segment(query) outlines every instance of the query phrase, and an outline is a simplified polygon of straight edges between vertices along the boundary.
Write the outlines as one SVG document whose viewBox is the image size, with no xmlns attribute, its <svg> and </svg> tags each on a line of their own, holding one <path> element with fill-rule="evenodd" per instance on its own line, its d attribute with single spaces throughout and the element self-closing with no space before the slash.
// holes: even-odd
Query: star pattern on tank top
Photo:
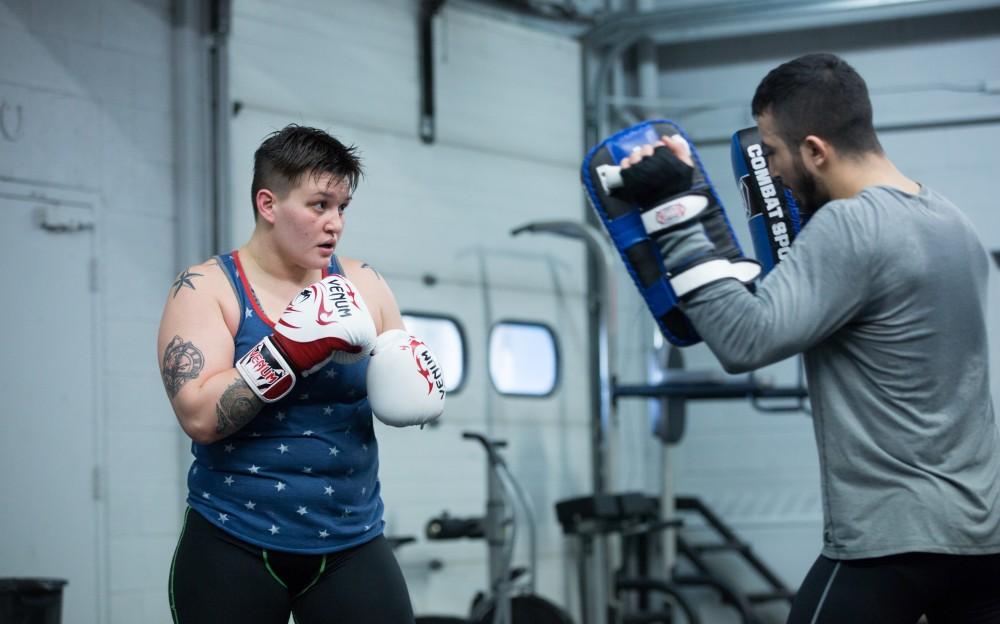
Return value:
<svg viewBox="0 0 1000 624">
<path fill-rule="evenodd" d="M 266 408 L 251 426 L 216 445 L 197 446 L 194 453 L 196 461 L 190 472 L 195 484 L 191 490 L 200 510 L 217 525 L 239 537 L 270 544 L 309 548 L 310 539 L 317 547 L 321 542 L 332 548 L 380 525 L 381 503 L 377 494 L 378 479 L 372 457 L 375 448 L 369 407 L 364 393 L 364 369 L 333 363 L 324 367 L 317 375 L 302 379 L 288 403 Z M 258 307 L 259 300 L 230 262 L 227 270 L 234 276 L 244 313 L 236 343 L 241 350 L 248 339 L 255 344 L 261 331 L 272 331 Z"/>
</svg>

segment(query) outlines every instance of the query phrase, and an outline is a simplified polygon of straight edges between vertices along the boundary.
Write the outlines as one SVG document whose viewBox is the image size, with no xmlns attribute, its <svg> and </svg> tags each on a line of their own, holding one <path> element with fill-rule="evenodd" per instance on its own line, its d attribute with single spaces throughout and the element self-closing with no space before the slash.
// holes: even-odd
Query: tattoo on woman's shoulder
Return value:
<svg viewBox="0 0 1000 624">
<path fill-rule="evenodd" d="M 380 281 L 381 277 L 379 273 L 376 269 L 366 262 L 362 264 L 361 268 L 367 268 L 374 272 Z"/>
<path fill-rule="evenodd" d="M 204 276 L 201 274 L 192 272 L 188 270 L 184 270 L 176 279 L 171 286 L 174 290 L 173 295 L 175 299 L 181 288 L 186 287 L 195 290 L 195 286 L 192 278 Z"/>
<path fill-rule="evenodd" d="M 263 403 L 242 379 L 236 379 L 222 394 L 216 406 L 217 423 L 216 432 L 227 436 L 243 427 L 262 409 Z"/>
<path fill-rule="evenodd" d="M 161 373 L 166 390 L 170 399 L 174 398 L 181 388 L 187 381 L 197 378 L 204 366 L 204 354 L 189 341 L 185 341 L 179 336 L 175 335 L 164 350 L 161 368 Z"/>
</svg>

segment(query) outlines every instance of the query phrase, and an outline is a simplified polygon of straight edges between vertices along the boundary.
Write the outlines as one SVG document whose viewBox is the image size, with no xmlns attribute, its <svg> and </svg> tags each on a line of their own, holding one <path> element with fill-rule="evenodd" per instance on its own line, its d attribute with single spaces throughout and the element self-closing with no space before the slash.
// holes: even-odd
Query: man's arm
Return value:
<svg viewBox="0 0 1000 624">
<path fill-rule="evenodd" d="M 158 359 L 164 386 L 179 423 L 187 435 L 200 444 L 208 444 L 223 438 L 242 428 L 259 412 L 263 405 L 233 366 L 234 352 L 233 337 L 224 319 L 221 304 L 223 296 L 232 296 L 230 287 L 215 260 L 182 271 L 169 291 L 158 334 Z"/>
<path fill-rule="evenodd" d="M 871 234 L 856 217 L 857 207 L 834 202 L 819 210 L 793 244 L 789 253 L 761 282 L 754 293 L 732 279 L 707 286 L 680 302 L 680 306 L 726 371 L 733 373 L 749 371 L 778 361 L 814 346 L 852 319 L 862 307 L 874 271 L 878 270 L 868 241 Z"/>
</svg>

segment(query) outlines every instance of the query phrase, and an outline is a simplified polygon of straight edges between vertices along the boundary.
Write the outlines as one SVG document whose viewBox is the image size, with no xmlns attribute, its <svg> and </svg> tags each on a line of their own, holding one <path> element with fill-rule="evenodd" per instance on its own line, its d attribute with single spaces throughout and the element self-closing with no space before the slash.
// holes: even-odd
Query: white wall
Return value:
<svg viewBox="0 0 1000 624">
<path fill-rule="evenodd" d="M 98 459 L 103 487 L 104 542 L 108 562 L 101 585 L 109 591 L 101 597 L 103 621 L 124 624 L 170 622 L 166 593 L 168 571 L 178 529 L 182 496 L 177 453 L 178 429 L 163 392 L 156 365 L 155 334 L 165 295 L 176 270 L 173 258 L 173 217 L 171 118 L 171 33 L 168 0 L 105 0 L 90 2 L 7 0 L 0 2 L 0 100 L 6 104 L 7 122 L 14 124 L 12 111 L 21 108 L 21 132 L 13 139 L 0 136 L 0 176 L 33 182 L 40 190 L 64 186 L 98 194 L 99 301 L 102 369 L 98 373 L 104 429 L 96 433 L 103 451 Z M 43 340 L 40 346 L 56 357 L 71 357 Z M 80 614 L 66 613 L 64 622 L 90 624 Z M 54 279 L 57 275 L 27 275 L 24 279 Z M 53 483 L 53 495 L 58 496 L 59 483 Z M 59 447 L 40 451 L 59 454 Z M 57 248 L 37 251 L 58 254 Z"/>
</svg>

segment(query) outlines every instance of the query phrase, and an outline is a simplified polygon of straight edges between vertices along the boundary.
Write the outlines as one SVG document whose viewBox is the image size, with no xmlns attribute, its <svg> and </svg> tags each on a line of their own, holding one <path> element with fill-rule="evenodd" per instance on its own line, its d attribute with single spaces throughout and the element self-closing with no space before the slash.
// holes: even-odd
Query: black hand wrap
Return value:
<svg viewBox="0 0 1000 624">
<path fill-rule="evenodd" d="M 658 248 L 675 295 L 680 298 L 718 280 L 734 278 L 748 285 L 759 275 L 759 266 L 743 258 L 720 205 L 711 190 L 704 185 L 694 188 L 694 168 L 681 161 L 667 146 L 659 146 L 638 162 L 620 170 L 622 186 L 614 190 L 619 197 L 638 206 L 646 233 Z"/>
<path fill-rule="evenodd" d="M 623 186 L 613 191 L 612 195 L 646 208 L 657 205 L 676 195 L 691 189 L 693 182 L 694 168 L 682 161 L 666 146 L 655 147 L 652 155 L 644 158 L 637 163 L 621 170 Z"/>
</svg>

